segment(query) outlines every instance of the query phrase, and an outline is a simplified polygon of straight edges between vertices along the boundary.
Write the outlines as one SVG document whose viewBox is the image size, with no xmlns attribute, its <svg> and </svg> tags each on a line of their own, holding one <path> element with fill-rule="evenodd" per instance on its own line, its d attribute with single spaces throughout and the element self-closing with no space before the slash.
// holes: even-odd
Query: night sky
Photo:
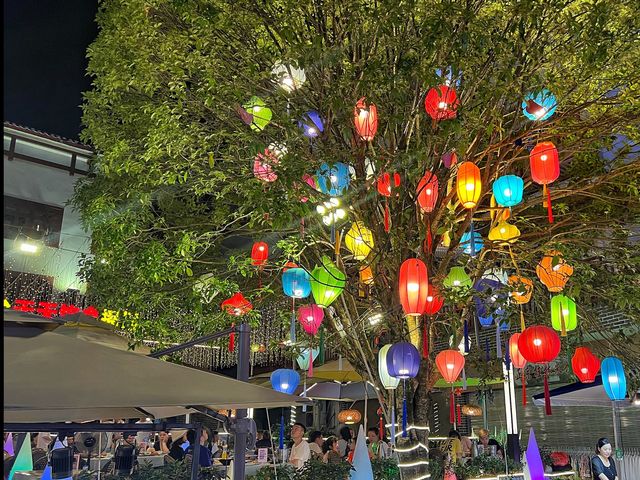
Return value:
<svg viewBox="0 0 640 480">
<path fill-rule="evenodd" d="M 4 120 L 76 140 L 81 130 L 81 93 L 90 88 L 90 80 L 85 74 L 87 62 L 85 56 L 86 49 L 97 35 L 97 27 L 94 20 L 97 10 L 97 0 L 6 0 L 4 4 Z"/>
</svg>

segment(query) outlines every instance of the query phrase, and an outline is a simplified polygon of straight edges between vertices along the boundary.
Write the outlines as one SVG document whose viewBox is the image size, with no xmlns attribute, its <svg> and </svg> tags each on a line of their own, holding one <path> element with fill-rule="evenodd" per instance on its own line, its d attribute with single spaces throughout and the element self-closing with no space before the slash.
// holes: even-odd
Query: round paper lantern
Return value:
<svg viewBox="0 0 640 480">
<path fill-rule="evenodd" d="M 339 423 L 348 425 L 358 423 L 361 421 L 361 416 L 360 412 L 354 409 L 346 409 L 348 410 L 343 410 L 338 413 L 337 419 Z"/>
<path fill-rule="evenodd" d="M 490 241 L 496 242 L 501 245 L 507 245 L 513 243 L 520 237 L 521 233 L 519 229 L 514 225 L 508 223 L 504 221 L 501 221 L 494 227 L 490 230 L 488 237 Z"/>
<path fill-rule="evenodd" d="M 624 400 L 627 392 L 627 388 L 626 379 L 622 362 L 616 357 L 607 357 L 602 361 L 601 368 L 603 386 L 609 398 L 613 401 Z"/>
<path fill-rule="evenodd" d="M 324 312 L 322 308 L 314 304 L 299 307 L 297 316 L 299 321 L 306 333 L 313 336 L 318 332 L 324 317 Z"/>
<path fill-rule="evenodd" d="M 369 266 L 363 266 L 359 268 L 359 278 L 361 283 L 365 285 L 372 285 L 374 282 L 374 276 L 372 268 Z"/>
<path fill-rule="evenodd" d="M 443 283 L 444 286 L 451 289 L 458 289 L 469 288 L 472 286 L 472 282 L 470 278 L 462 266 L 453 266 L 450 270 L 447 276 L 444 280 Z"/>
<path fill-rule="evenodd" d="M 387 370 L 390 376 L 400 379 L 414 378 L 418 372 L 420 364 L 420 354 L 414 345 L 408 342 L 401 342 L 393 344 L 387 353 Z"/>
<path fill-rule="evenodd" d="M 354 122 L 356 131 L 362 140 L 368 141 L 372 141 L 377 131 L 378 125 L 377 108 L 375 104 L 371 104 L 367 106 L 365 97 L 362 97 L 356 104 L 354 111 Z"/>
<path fill-rule="evenodd" d="M 445 299 L 441 297 L 437 288 L 430 283 L 428 286 L 428 292 L 426 305 L 424 313 L 431 316 L 437 314 L 443 306 Z"/>
<path fill-rule="evenodd" d="M 283 274 L 282 281 L 283 290 L 286 295 L 293 298 L 305 298 L 309 296 L 311 292 L 310 274 L 303 268 L 296 267 L 287 269 Z"/>
<path fill-rule="evenodd" d="M 597 374 L 600 369 L 600 359 L 592 353 L 588 347 L 577 347 L 571 361 L 572 369 L 574 373 L 582 383 L 593 383 Z"/>
<path fill-rule="evenodd" d="M 459 165 L 457 174 L 456 185 L 458 198 L 462 206 L 469 209 L 474 208 L 477 204 L 481 194 L 481 177 L 480 170 L 474 163 L 466 161 Z"/>
<path fill-rule="evenodd" d="M 257 266 L 264 266 L 267 262 L 269 250 L 268 248 L 268 244 L 264 242 L 255 242 L 252 248 L 251 257 L 252 261 L 252 265 Z"/>
<path fill-rule="evenodd" d="M 364 260 L 368 255 L 374 246 L 374 241 L 372 232 L 365 225 L 363 221 L 357 221 L 352 224 L 350 229 L 345 236 L 344 243 L 348 250 L 352 252 L 354 259 L 359 260 Z"/>
<path fill-rule="evenodd" d="M 300 376 L 295 370 L 289 369 L 277 369 L 270 375 L 271 384 L 273 389 L 279 392 L 291 395 L 295 391 L 299 384 L 300 380 Z"/>
<path fill-rule="evenodd" d="M 459 101 L 455 90 L 451 87 L 445 85 L 441 85 L 435 88 L 431 88 L 428 92 L 425 98 L 425 110 L 430 117 L 435 120 L 443 120 L 455 118 L 457 109 L 459 105 Z"/>
<path fill-rule="evenodd" d="M 311 288 L 316 304 L 323 308 L 328 307 L 342 292 L 346 283 L 346 275 L 335 266 L 328 256 L 322 256 L 322 265 L 317 265 L 311 273 Z"/>
<path fill-rule="evenodd" d="M 286 65 L 280 63 L 276 64 L 272 70 L 272 74 L 280 87 L 288 93 L 290 93 L 304 84 L 306 80 L 306 75 L 303 69 L 290 65 Z"/>
<path fill-rule="evenodd" d="M 316 173 L 318 186 L 322 193 L 332 196 L 340 196 L 348 189 L 350 180 L 349 169 L 348 165 L 338 162 L 330 166 L 326 163 L 322 164 Z"/>
<path fill-rule="evenodd" d="M 424 212 L 429 213 L 433 211 L 437 202 L 439 185 L 437 176 L 433 172 L 427 171 L 418 184 L 417 189 L 417 200 L 420 207 Z"/>
<path fill-rule="evenodd" d="M 392 345 L 388 344 L 380 348 L 378 355 L 378 373 L 382 384 L 385 389 L 396 389 L 398 386 L 400 381 L 399 378 L 394 377 L 389 374 L 387 366 L 387 358 L 388 352 Z"/>
<path fill-rule="evenodd" d="M 466 232 L 462 235 L 459 246 L 463 253 L 473 256 L 477 255 L 482 249 L 484 245 L 483 239 L 481 234 L 474 230 L 473 233 L 473 246 L 471 240 L 472 237 L 471 232 Z"/>
<path fill-rule="evenodd" d="M 526 367 L 527 361 L 521 353 L 519 348 L 518 343 L 521 333 L 515 333 L 510 336 L 509 342 L 509 348 L 510 360 L 514 368 L 521 369 Z"/>
<path fill-rule="evenodd" d="M 554 250 L 546 252 L 536 267 L 536 273 L 541 282 L 545 285 L 550 292 L 558 292 L 562 291 L 568 280 L 573 273 L 573 267 L 566 262 L 563 257 L 561 252 Z"/>
<path fill-rule="evenodd" d="M 399 277 L 399 289 L 400 301 L 405 315 L 412 315 L 419 316 L 425 312 L 428 294 L 428 276 L 426 264 L 418 259 L 409 259 L 404 261 L 400 268 Z"/>
<path fill-rule="evenodd" d="M 567 331 L 571 331 L 577 328 L 577 320 L 576 305 L 573 299 L 564 295 L 560 294 L 551 298 L 551 318 L 552 326 L 556 331 L 560 331 L 562 336 L 566 336 Z"/>
<path fill-rule="evenodd" d="M 521 177 L 514 175 L 504 175 L 495 180 L 492 186 L 494 196 L 497 203 L 502 206 L 507 207 L 512 207 L 520 203 L 523 197 L 524 183 Z"/>
<path fill-rule="evenodd" d="M 304 135 L 309 138 L 315 138 L 321 134 L 324 130 L 324 125 L 322 120 L 318 112 L 313 110 L 305 113 L 302 118 L 298 123 L 299 127 L 303 130 Z"/>
<path fill-rule="evenodd" d="M 265 149 L 264 153 L 259 153 L 254 160 L 253 171 L 255 177 L 264 182 L 274 182 L 278 177 L 272 166 L 278 164 L 279 162 L 278 158 L 273 155 L 268 149 Z"/>
<path fill-rule="evenodd" d="M 560 171 L 558 151 L 552 142 L 540 142 L 534 147 L 530 153 L 530 167 L 532 179 L 537 184 L 546 185 L 552 183 L 559 177 Z"/>
<path fill-rule="evenodd" d="M 252 116 L 250 125 L 253 131 L 261 131 L 270 123 L 272 116 L 272 110 L 266 106 L 263 100 L 256 96 L 252 96 L 247 103 L 243 105 L 244 109 Z"/>
<path fill-rule="evenodd" d="M 554 360 L 560 352 L 561 344 L 560 339 L 556 332 L 549 327 L 538 325 L 527 327 L 521 334 L 518 340 L 518 347 L 523 357 L 530 363 L 545 364 Z"/>
<path fill-rule="evenodd" d="M 524 116 L 531 120 L 546 120 L 554 114 L 557 106 L 557 99 L 547 88 L 540 91 L 526 94 L 522 103 L 522 109 Z"/>
<path fill-rule="evenodd" d="M 463 415 L 472 416 L 481 416 L 482 414 L 482 409 L 480 406 L 474 405 L 464 405 L 461 407 L 461 411 Z"/>
<path fill-rule="evenodd" d="M 228 299 L 224 300 L 221 304 L 221 308 L 227 313 L 236 316 L 240 316 L 252 310 L 252 305 L 244 296 L 240 291 Z"/>
<path fill-rule="evenodd" d="M 511 297 L 516 303 L 521 304 L 525 304 L 529 302 L 531 298 L 533 291 L 533 281 L 525 277 L 515 275 L 513 276 L 509 276 L 508 281 L 510 286 L 515 290 L 511 292 Z"/>
<path fill-rule="evenodd" d="M 401 183 L 401 178 L 399 174 L 395 173 L 391 174 L 387 172 L 385 172 L 378 178 L 377 183 L 377 189 L 378 193 L 386 197 L 390 197 L 392 192 L 392 188 L 398 188 Z"/>
<path fill-rule="evenodd" d="M 440 352 L 436 357 L 435 362 L 438 369 L 444 380 L 448 383 L 454 383 L 460 374 L 465 364 L 465 358 L 459 351 L 450 349 Z"/>
<path fill-rule="evenodd" d="M 312 349 L 308 348 L 303 350 L 300 355 L 296 358 L 299 368 L 304 371 L 309 370 L 310 366 L 310 361 L 315 361 L 319 354 L 319 348 L 314 348 Z"/>
</svg>

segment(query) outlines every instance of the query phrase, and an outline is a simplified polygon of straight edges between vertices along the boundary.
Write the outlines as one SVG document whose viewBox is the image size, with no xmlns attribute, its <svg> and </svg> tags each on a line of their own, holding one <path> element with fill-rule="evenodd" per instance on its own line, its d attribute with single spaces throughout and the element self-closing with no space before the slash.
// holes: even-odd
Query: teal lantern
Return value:
<svg viewBox="0 0 640 480">
<path fill-rule="evenodd" d="M 296 267 L 287 269 L 283 274 L 282 281 L 283 290 L 286 295 L 293 298 L 304 298 L 310 295 L 311 291 L 310 277 L 304 268 Z"/>
<path fill-rule="evenodd" d="M 554 114 L 557 106 L 556 96 L 547 89 L 544 89 L 534 93 L 527 93 L 522 103 L 522 110 L 525 117 L 531 120 L 537 120 L 541 121 L 546 120 Z"/>
<path fill-rule="evenodd" d="M 459 246 L 466 255 L 474 256 L 479 253 L 482 249 L 484 245 L 482 236 L 479 232 L 474 230 L 473 232 L 469 231 L 464 233 L 461 238 Z M 473 237 L 473 243 L 471 240 Z"/>
<path fill-rule="evenodd" d="M 506 207 L 512 207 L 522 202 L 523 197 L 524 183 L 521 177 L 514 175 L 504 175 L 495 180 L 493 184 L 493 192 L 496 202 L 500 205 Z"/>
<path fill-rule="evenodd" d="M 261 131 L 270 123 L 272 116 L 272 110 L 266 106 L 263 100 L 256 96 L 252 96 L 246 104 L 243 105 L 244 109 L 252 116 L 251 127 L 254 131 Z"/>
<path fill-rule="evenodd" d="M 323 255 L 321 265 L 316 266 L 311 273 L 311 290 L 316 303 L 320 307 L 325 308 L 335 301 L 342 292 L 346 283 L 346 275 L 333 263 L 329 257 Z"/>
</svg>

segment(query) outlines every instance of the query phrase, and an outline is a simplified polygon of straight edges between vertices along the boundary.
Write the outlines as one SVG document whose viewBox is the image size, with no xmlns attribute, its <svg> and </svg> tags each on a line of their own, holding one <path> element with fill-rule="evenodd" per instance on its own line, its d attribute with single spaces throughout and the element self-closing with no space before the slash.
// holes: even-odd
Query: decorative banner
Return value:
<svg viewBox="0 0 640 480">
<path fill-rule="evenodd" d="M 535 436 L 533 428 L 531 427 L 528 444 L 525 454 L 526 463 L 525 464 L 523 470 L 525 480 L 544 480 L 544 468 Z"/>
<path fill-rule="evenodd" d="M 14 456 L 15 454 L 14 450 L 12 433 L 8 433 L 8 435 L 4 445 L 4 451 L 10 455 L 10 456 Z"/>
<path fill-rule="evenodd" d="M 26 434 L 23 441 L 9 475 L 8 480 L 12 480 L 15 472 L 20 471 L 33 471 L 33 463 L 31 447 L 30 435 Z"/>
<path fill-rule="evenodd" d="M 368 452 L 364 433 L 364 429 L 362 425 L 360 425 L 355 447 L 352 464 L 353 468 L 350 473 L 350 480 L 373 480 L 373 473 L 371 463 Z"/>
</svg>

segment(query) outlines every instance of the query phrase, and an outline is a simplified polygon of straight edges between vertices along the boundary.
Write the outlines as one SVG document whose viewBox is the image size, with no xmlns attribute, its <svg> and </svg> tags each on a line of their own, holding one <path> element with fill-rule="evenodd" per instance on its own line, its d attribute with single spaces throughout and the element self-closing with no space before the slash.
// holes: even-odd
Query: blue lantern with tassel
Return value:
<svg viewBox="0 0 640 480">
<path fill-rule="evenodd" d="M 413 378 L 417 376 L 420 364 L 420 353 L 414 345 L 408 342 L 400 342 L 391 346 L 387 354 L 387 368 L 389 375 L 403 380 L 403 413 L 402 426 L 403 430 L 402 434 L 403 438 L 407 438 L 407 416 L 406 393 L 406 379 Z"/>
<path fill-rule="evenodd" d="M 305 113 L 302 118 L 298 123 L 299 127 L 303 130 L 304 135 L 309 138 L 315 138 L 319 136 L 324 130 L 324 125 L 322 119 L 317 111 L 312 110 Z"/>
<path fill-rule="evenodd" d="M 498 204 L 504 207 L 512 207 L 522 202 L 523 197 L 524 183 L 521 177 L 514 175 L 503 175 L 494 181 L 492 187 L 495 199 Z"/>
<path fill-rule="evenodd" d="M 547 89 L 544 89 L 538 92 L 526 94 L 522 103 L 522 110 L 525 117 L 531 120 L 536 120 L 541 121 L 546 120 L 554 114 L 557 106 L 557 100 L 554 94 Z"/>
<path fill-rule="evenodd" d="M 479 232 L 474 230 L 472 238 L 471 232 L 466 232 L 462 235 L 459 246 L 464 253 L 471 256 L 474 256 L 479 253 L 482 249 L 484 245 L 482 236 Z M 473 237 L 473 241 L 471 240 Z"/>
<path fill-rule="evenodd" d="M 283 273 L 282 280 L 283 292 L 290 297 L 299 299 L 308 297 L 311 292 L 310 274 L 303 268 L 297 267 L 288 269 Z"/>
<path fill-rule="evenodd" d="M 322 193 L 332 196 L 340 196 L 348 189 L 350 180 L 349 166 L 341 162 L 337 162 L 331 166 L 324 162 L 317 171 L 316 174 L 318 186 Z"/>
<path fill-rule="evenodd" d="M 627 383 L 623 365 L 620 359 L 616 357 L 606 357 L 602 362 L 601 367 L 602 383 L 608 397 L 613 401 L 617 401 L 625 399 L 627 392 Z"/>
</svg>

